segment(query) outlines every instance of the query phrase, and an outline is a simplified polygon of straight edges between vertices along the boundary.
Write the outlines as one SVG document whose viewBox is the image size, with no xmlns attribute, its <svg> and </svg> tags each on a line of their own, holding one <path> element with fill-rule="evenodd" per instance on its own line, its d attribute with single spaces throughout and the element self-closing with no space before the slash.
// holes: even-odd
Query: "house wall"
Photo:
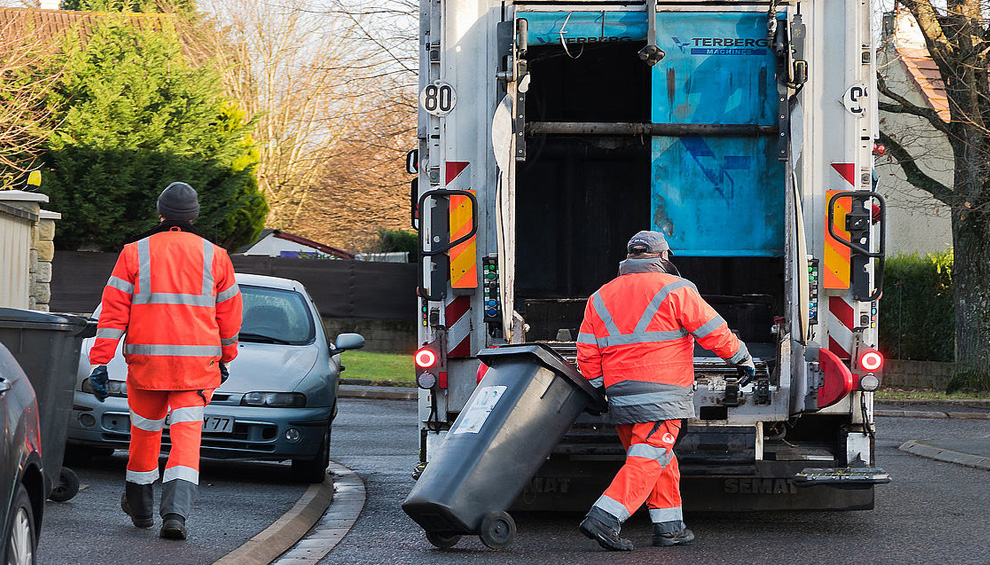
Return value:
<svg viewBox="0 0 990 565">
<path fill-rule="evenodd" d="M 40 209 L 41 204 L 48 201 L 48 197 L 39 193 L 16 191 L 0 191 L 0 307 L 7 307 L 48 311 L 51 297 L 52 260 L 54 256 L 54 246 L 55 220 L 61 218 L 59 214 Z"/>
<path fill-rule="evenodd" d="M 949 250 L 952 245 L 950 210 L 947 206 L 908 182 L 901 167 L 889 153 L 876 158 L 876 172 L 879 178 L 878 190 L 887 201 L 887 242 L 888 256 L 917 253 L 921 255 Z M 930 85 L 913 75 L 905 62 L 905 54 L 911 55 L 925 46 L 913 21 L 903 17 L 898 17 L 885 37 L 882 48 L 878 54 L 878 68 L 890 88 L 918 106 L 941 109 L 940 101 L 931 102 L 929 96 L 934 95 Z M 924 119 L 909 115 L 880 111 L 880 128 L 900 142 L 916 158 L 918 166 L 930 176 L 948 186 L 952 183 L 952 155 L 947 139 Z M 882 101 L 893 102 L 881 96 Z"/>
</svg>

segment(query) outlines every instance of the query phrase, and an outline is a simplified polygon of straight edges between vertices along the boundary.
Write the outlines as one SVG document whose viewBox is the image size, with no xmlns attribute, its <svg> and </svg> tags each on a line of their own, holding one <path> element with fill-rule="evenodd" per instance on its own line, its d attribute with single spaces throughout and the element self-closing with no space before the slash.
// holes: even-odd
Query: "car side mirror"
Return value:
<svg viewBox="0 0 990 565">
<path fill-rule="evenodd" d="M 365 340 L 362 335 L 355 333 L 342 333 L 337 336 L 334 346 L 334 350 L 337 351 L 351 350 L 363 348 L 365 344 Z"/>
</svg>

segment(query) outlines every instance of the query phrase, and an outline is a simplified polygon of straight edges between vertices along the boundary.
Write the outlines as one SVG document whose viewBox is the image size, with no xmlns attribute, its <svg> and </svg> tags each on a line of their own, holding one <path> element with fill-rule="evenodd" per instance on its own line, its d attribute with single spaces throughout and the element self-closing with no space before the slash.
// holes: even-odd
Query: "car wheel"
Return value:
<svg viewBox="0 0 990 565">
<path fill-rule="evenodd" d="M 291 465 L 291 471 L 294 478 L 298 481 L 312 483 L 319 483 L 324 481 L 329 463 L 329 454 L 331 439 L 331 426 L 328 424 L 325 430 L 323 439 L 319 450 L 314 458 L 310 459 L 293 459 Z"/>
<path fill-rule="evenodd" d="M 12 509 L 13 513 L 8 530 L 5 534 L 5 563 L 9 565 L 34 565 L 35 561 L 36 538 L 35 525 L 30 497 L 27 491 L 23 485 L 19 485 Z"/>
<path fill-rule="evenodd" d="M 60 471 L 59 480 L 58 484 L 54 488 L 47 498 L 55 502 L 64 502 L 73 498 L 79 492 L 80 482 L 78 476 L 74 471 L 66 467 L 62 467 Z"/>
</svg>

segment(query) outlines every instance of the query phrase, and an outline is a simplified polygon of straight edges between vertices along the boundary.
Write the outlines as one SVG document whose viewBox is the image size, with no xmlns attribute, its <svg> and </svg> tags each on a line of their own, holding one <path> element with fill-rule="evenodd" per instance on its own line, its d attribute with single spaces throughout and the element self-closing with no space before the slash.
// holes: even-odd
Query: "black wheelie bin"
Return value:
<svg viewBox="0 0 990 565">
<path fill-rule="evenodd" d="M 52 501 L 68 501 L 79 491 L 79 480 L 74 472 L 62 466 L 67 436 L 68 424 L 71 413 L 82 339 L 92 332 L 85 318 L 68 314 L 56 314 L 22 309 L 0 308 L 0 340 L 16 359 L 29 379 L 36 393 L 42 441 L 42 464 L 44 469 L 46 493 Z"/>
<path fill-rule="evenodd" d="M 402 509 L 425 530 L 427 539 L 438 548 L 450 548 L 465 534 L 477 534 L 486 546 L 497 549 L 509 545 L 515 534 L 515 523 L 506 511 L 583 410 L 598 413 L 605 409 L 603 398 L 576 369 L 551 349 L 541 344 L 521 344 L 485 349 L 477 357 L 490 367 L 461 412 L 403 504 Z"/>
</svg>

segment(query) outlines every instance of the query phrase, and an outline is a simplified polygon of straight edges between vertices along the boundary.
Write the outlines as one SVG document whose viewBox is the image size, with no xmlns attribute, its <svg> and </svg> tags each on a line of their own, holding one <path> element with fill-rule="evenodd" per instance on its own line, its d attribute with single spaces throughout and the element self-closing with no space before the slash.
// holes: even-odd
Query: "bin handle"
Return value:
<svg viewBox="0 0 990 565">
<path fill-rule="evenodd" d="M 6 379 L 0 376 L 0 397 L 5 393 L 11 389 L 11 383 Z"/>
</svg>

